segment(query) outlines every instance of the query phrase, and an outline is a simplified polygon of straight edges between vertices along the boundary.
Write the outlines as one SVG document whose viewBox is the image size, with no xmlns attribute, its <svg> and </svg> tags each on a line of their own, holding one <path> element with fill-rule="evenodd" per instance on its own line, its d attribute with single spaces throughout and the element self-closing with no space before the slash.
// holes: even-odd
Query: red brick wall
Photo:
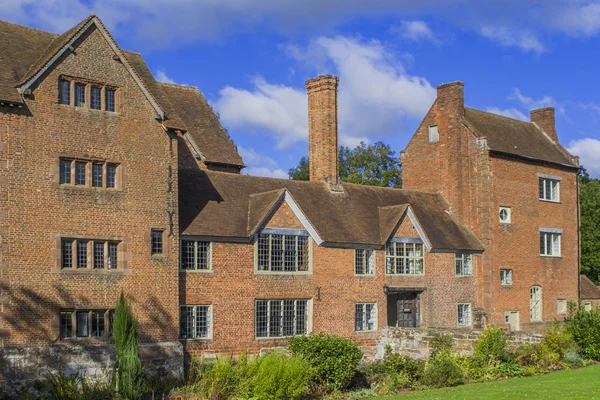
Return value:
<svg viewBox="0 0 600 400">
<path fill-rule="evenodd" d="M 245 351 L 256 352 L 265 347 L 285 345 L 287 340 L 259 339 L 254 338 L 254 299 L 312 299 L 312 331 L 342 335 L 353 339 L 363 345 L 374 345 L 381 331 L 387 324 L 387 299 L 383 290 L 384 285 L 396 287 L 427 287 L 421 298 L 421 326 L 457 327 L 457 304 L 463 302 L 476 304 L 475 290 L 476 276 L 459 278 L 455 276 L 454 254 L 425 254 L 425 274 L 421 276 L 390 276 L 385 274 L 384 249 L 376 249 L 376 272 L 374 276 L 356 276 L 354 272 L 354 249 L 318 247 L 312 240 L 312 271 L 309 275 L 256 274 L 254 264 L 254 244 L 213 243 L 212 264 L 213 271 L 207 272 L 181 272 L 181 304 L 212 304 L 213 316 L 213 340 L 188 340 L 185 347 L 188 354 L 197 356 L 208 353 L 239 353 Z M 358 333 L 354 331 L 354 305 L 358 302 L 377 302 L 378 320 L 378 332 Z M 303 229 L 302 225 L 285 202 L 268 221 L 267 226 L 273 228 Z M 416 230 L 406 217 L 395 236 L 417 238 Z"/>
<path fill-rule="evenodd" d="M 8 249 L 2 247 L 2 279 L 11 296 L 3 299 L 3 326 L 10 329 L 10 338 L 4 340 L 4 345 L 45 344 L 58 340 L 58 308 L 82 308 L 113 307 L 122 290 L 133 302 L 134 312 L 139 321 L 139 336 L 141 341 L 172 341 L 178 338 L 178 304 L 177 147 L 176 138 L 166 133 L 155 119 L 156 114 L 147 99 L 121 63 L 113 59 L 114 54 L 99 32 L 94 29 L 75 45 L 75 50 L 67 55 L 43 77 L 23 109 L 0 108 L 0 158 L 9 158 L 8 183 Z M 55 269 L 60 255 L 57 238 L 62 235 L 96 238 L 120 238 L 124 241 L 118 257 L 127 263 L 127 271 L 98 272 L 62 271 Z M 58 186 L 59 156 L 106 160 L 122 166 L 123 186 L 121 190 Z M 118 87 L 118 114 L 58 104 L 58 80 L 62 74 Z M 150 257 L 150 232 L 152 228 L 165 229 L 166 255 Z M 173 236 L 168 236 L 170 229 L 169 211 L 173 213 Z M 0 227 L 3 220 L 0 208 Z M 0 197 L 3 187 L 0 179 Z M 1 233 L 4 244 L 6 236 Z"/>
</svg>

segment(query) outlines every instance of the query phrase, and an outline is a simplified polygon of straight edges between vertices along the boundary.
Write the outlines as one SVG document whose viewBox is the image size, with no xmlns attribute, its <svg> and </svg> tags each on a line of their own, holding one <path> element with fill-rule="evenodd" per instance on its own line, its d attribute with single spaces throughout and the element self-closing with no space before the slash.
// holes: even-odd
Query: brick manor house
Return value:
<svg viewBox="0 0 600 400">
<path fill-rule="evenodd" d="M 462 82 L 439 85 L 436 100 L 402 154 L 404 190 L 343 183 L 338 177 L 337 78 L 327 75 L 308 80 L 310 181 L 295 181 L 242 175 L 243 160 L 201 92 L 197 88 L 156 82 L 140 54 L 122 50 L 97 16 L 92 15 L 61 36 L 6 22 L 0 22 L 0 338 L 4 378 L 39 373 L 42 365 L 95 369 L 107 364 L 114 353 L 110 344 L 112 312 L 121 291 L 131 300 L 137 318 L 141 356 L 149 367 L 180 372 L 184 357 L 235 353 L 285 345 L 287 336 L 323 332 L 346 336 L 365 346 L 373 346 L 386 326 L 406 328 L 433 327 L 472 329 L 495 323 L 523 331 L 565 315 L 568 301 L 578 299 L 579 276 L 577 159 L 559 145 L 552 108 L 532 111 L 529 123 L 465 107 Z"/>
</svg>

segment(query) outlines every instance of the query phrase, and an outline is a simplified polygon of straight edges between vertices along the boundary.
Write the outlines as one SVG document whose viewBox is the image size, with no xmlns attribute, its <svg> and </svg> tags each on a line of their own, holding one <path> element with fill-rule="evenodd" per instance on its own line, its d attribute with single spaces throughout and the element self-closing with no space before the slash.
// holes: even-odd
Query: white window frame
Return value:
<svg viewBox="0 0 600 400">
<path fill-rule="evenodd" d="M 511 215 L 511 207 L 509 207 L 501 206 L 499 209 L 499 222 L 503 224 L 510 224 L 512 216 Z M 507 219 L 505 220 L 503 220 L 501 214 L 504 211 L 506 211 L 507 215 Z"/>
<path fill-rule="evenodd" d="M 530 321 L 543 321 L 543 306 L 542 287 L 538 285 L 534 285 L 529 288 L 530 294 Z M 536 289 L 539 294 L 539 302 L 537 310 L 534 309 L 534 305 L 532 301 L 532 296 L 535 294 L 533 293 Z"/>
<path fill-rule="evenodd" d="M 376 251 L 371 249 L 355 249 L 354 254 L 354 276 L 374 276 L 376 268 Z M 358 273 L 359 267 L 362 271 L 366 271 L 363 273 Z M 362 252 L 362 256 L 357 255 L 360 252 Z M 361 265 L 359 265 L 359 256 L 360 258 Z"/>
<path fill-rule="evenodd" d="M 368 303 L 355 303 L 355 319 L 354 324 L 355 328 L 355 332 L 374 332 L 378 330 L 378 316 L 377 303 Z M 360 328 L 358 325 L 357 314 L 362 312 L 362 323 Z M 368 306 L 372 306 L 370 317 L 372 318 L 367 318 L 368 312 Z M 372 328 L 368 329 L 370 324 L 372 324 Z M 359 307 L 361 310 L 359 311 Z"/>
<path fill-rule="evenodd" d="M 209 272 L 213 272 L 212 258 L 213 256 L 213 242 L 205 239 L 191 238 L 180 238 L 179 255 L 179 267 L 180 271 L 192 272 L 205 273 Z M 192 269 L 184 268 L 183 259 L 183 253 L 184 249 L 183 244 L 184 241 L 189 242 L 194 242 L 194 268 Z M 203 269 L 198 268 L 198 246 L 199 242 L 208 243 L 208 255 L 207 259 L 208 267 L 209 268 Z"/>
<path fill-rule="evenodd" d="M 255 339 L 282 339 L 287 337 L 309 335 L 312 331 L 312 299 L 256 299 L 254 302 L 254 331 Z M 294 328 L 294 335 L 283 335 L 284 301 L 294 301 L 294 320 L 293 324 Z M 271 311 L 272 309 L 271 304 L 274 302 L 281 302 L 281 310 L 280 317 L 281 327 L 280 331 L 281 335 L 277 336 L 271 336 Z M 267 302 L 266 329 L 266 336 L 258 336 L 257 306 L 258 302 Z M 297 325 L 297 307 L 299 301 L 306 302 L 306 306 L 305 310 L 306 314 L 305 325 L 305 332 L 301 333 L 296 333 Z"/>
<path fill-rule="evenodd" d="M 538 174 L 539 182 L 538 194 L 541 201 L 556 202 L 560 202 L 560 183 L 562 179 L 561 177 L 554 176 L 542 174 Z M 547 197 L 547 193 L 548 185 L 550 185 L 550 198 Z"/>
<path fill-rule="evenodd" d="M 456 276 L 473 276 L 473 259 L 472 254 L 468 253 L 456 253 L 455 256 Z M 468 265 L 468 271 L 467 268 L 467 263 Z"/>
<path fill-rule="evenodd" d="M 428 142 L 433 144 L 439 142 L 439 134 L 438 125 L 436 124 L 432 124 L 428 126 Z"/>
<path fill-rule="evenodd" d="M 459 303 L 457 307 L 457 325 L 460 327 L 467 327 L 472 326 L 472 310 L 471 303 Z M 461 312 L 463 317 L 463 321 L 461 324 Z M 465 314 L 465 309 L 467 312 L 466 317 Z"/>
<path fill-rule="evenodd" d="M 500 270 L 500 282 L 501 286 L 512 286 L 513 280 L 513 270 L 504 268 Z M 504 274 L 502 273 L 505 272 Z"/>
<path fill-rule="evenodd" d="M 196 304 L 194 305 L 180 305 L 179 311 L 179 315 L 180 325 L 179 323 L 180 334 L 179 336 L 181 340 L 212 340 L 213 324 L 213 309 L 212 304 Z M 183 320 L 183 309 L 185 308 L 192 309 L 192 313 L 194 332 L 194 337 L 184 337 L 184 333 L 182 329 Z M 198 310 L 200 307 L 207 308 L 207 332 L 206 336 L 198 336 L 197 331 L 198 333 Z"/>
<path fill-rule="evenodd" d="M 562 230 L 558 229 L 552 229 L 540 228 L 540 256 L 547 257 L 561 257 L 562 251 Z"/>
<path fill-rule="evenodd" d="M 269 229 L 258 234 L 255 241 L 254 266 L 255 274 L 288 275 L 299 275 L 312 274 L 312 240 L 308 232 L 302 231 L 283 229 Z M 271 250 L 272 246 L 272 240 L 274 235 L 279 236 L 283 236 L 282 241 L 282 246 L 285 247 L 285 236 L 291 236 L 296 237 L 296 254 L 298 254 L 299 249 L 298 242 L 298 238 L 302 237 L 306 238 L 307 244 L 307 267 L 306 271 L 297 271 L 298 263 L 296 258 L 296 270 L 292 271 L 277 270 L 273 271 L 272 268 L 272 254 Z M 263 270 L 259 269 L 259 256 L 260 236 L 267 235 L 269 236 L 269 265 L 267 270 Z M 285 268 L 285 255 L 282 255 L 282 268 Z"/>
<path fill-rule="evenodd" d="M 584 307 L 584 311 L 588 312 L 592 310 L 592 302 L 590 301 L 586 301 L 583 303 Z"/>
<path fill-rule="evenodd" d="M 425 256 L 426 248 L 425 244 L 421 243 L 398 241 L 393 240 L 386 243 L 385 250 L 385 274 L 392 276 L 421 276 L 425 274 Z M 403 259 L 405 263 L 405 270 L 408 269 L 409 261 L 413 261 L 414 265 L 412 269 L 416 272 L 410 273 L 397 273 L 396 260 L 399 259 Z M 404 256 L 397 256 L 397 246 L 400 245 L 404 246 Z M 411 257 L 407 256 L 407 246 L 412 246 L 415 255 Z M 388 261 L 391 259 L 394 263 L 394 267 L 393 272 L 389 272 L 388 267 Z M 417 261 L 422 259 L 422 270 L 420 273 L 416 273 L 417 269 Z M 417 246 L 421 246 L 421 257 L 416 257 L 417 250 Z M 393 247 L 393 254 L 389 254 L 389 248 Z"/>
<path fill-rule="evenodd" d="M 566 315 L 568 310 L 568 304 L 567 299 L 558 299 L 557 302 L 557 314 L 560 315 Z"/>
</svg>

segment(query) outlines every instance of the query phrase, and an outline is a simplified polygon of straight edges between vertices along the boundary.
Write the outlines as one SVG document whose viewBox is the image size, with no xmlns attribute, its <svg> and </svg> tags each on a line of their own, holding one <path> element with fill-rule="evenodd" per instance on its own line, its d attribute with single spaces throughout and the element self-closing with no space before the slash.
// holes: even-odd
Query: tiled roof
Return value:
<svg viewBox="0 0 600 400">
<path fill-rule="evenodd" d="M 228 134 L 222 126 L 217 116 L 199 89 L 195 87 L 160 83 L 161 88 L 165 91 L 172 104 L 176 105 L 178 114 L 183 120 L 187 127 L 187 131 L 201 151 L 206 162 L 242 166 L 244 166 L 242 159 L 239 154 L 236 147 L 231 140 Z"/>
<path fill-rule="evenodd" d="M 204 156 L 207 162 L 231 165 L 244 166 L 235 146 L 222 126 L 214 112 L 198 89 L 176 85 L 165 84 L 157 82 L 139 53 L 122 51 L 123 55 L 151 97 L 165 113 L 166 118 L 162 123 L 168 128 L 188 131 Z M 46 32 L 7 22 L 0 21 L 0 94 L 0 102 L 23 103 L 24 101 L 16 87 L 35 76 L 70 40 L 96 16 L 91 15 L 62 35 Z"/>
<path fill-rule="evenodd" d="M 490 150 L 502 153 L 574 167 L 578 167 L 572 157 L 560 144 L 553 144 L 533 123 L 514 119 L 491 113 L 465 107 L 465 119 L 476 130 L 475 134 L 486 138 Z"/>
<path fill-rule="evenodd" d="M 387 239 L 386 234 L 391 233 L 409 204 L 424 231 L 434 251 L 483 251 L 484 247 L 471 231 L 461 225 L 445 210 L 450 208 L 441 195 L 412 191 L 343 183 L 343 193 L 332 193 L 326 184 L 310 182 L 258 177 L 209 171 L 187 170 L 179 173 L 180 207 L 180 226 L 183 235 L 248 238 L 267 210 L 271 208 L 285 191 L 289 193 L 304 215 L 323 241 L 330 244 L 350 244 L 383 245 Z"/>
<path fill-rule="evenodd" d="M 600 299 L 600 287 L 596 285 L 585 275 L 580 275 L 581 295 L 581 299 L 586 300 Z"/>
</svg>

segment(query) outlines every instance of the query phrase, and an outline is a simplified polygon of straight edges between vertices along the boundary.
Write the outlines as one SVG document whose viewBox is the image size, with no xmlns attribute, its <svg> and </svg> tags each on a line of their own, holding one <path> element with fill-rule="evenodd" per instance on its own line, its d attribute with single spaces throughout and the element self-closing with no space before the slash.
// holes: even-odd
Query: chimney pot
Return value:
<svg viewBox="0 0 600 400">
<path fill-rule="evenodd" d="M 339 187 L 338 166 L 338 141 L 337 106 L 337 91 L 339 79 L 332 75 L 322 75 L 305 81 L 308 95 L 309 154 L 310 170 L 310 181 L 317 182 L 326 182 L 333 188 Z"/>
<path fill-rule="evenodd" d="M 530 120 L 537 125 L 554 141 L 558 144 L 558 138 L 556 130 L 555 121 L 555 110 L 552 106 L 534 110 L 530 110 Z"/>
</svg>

